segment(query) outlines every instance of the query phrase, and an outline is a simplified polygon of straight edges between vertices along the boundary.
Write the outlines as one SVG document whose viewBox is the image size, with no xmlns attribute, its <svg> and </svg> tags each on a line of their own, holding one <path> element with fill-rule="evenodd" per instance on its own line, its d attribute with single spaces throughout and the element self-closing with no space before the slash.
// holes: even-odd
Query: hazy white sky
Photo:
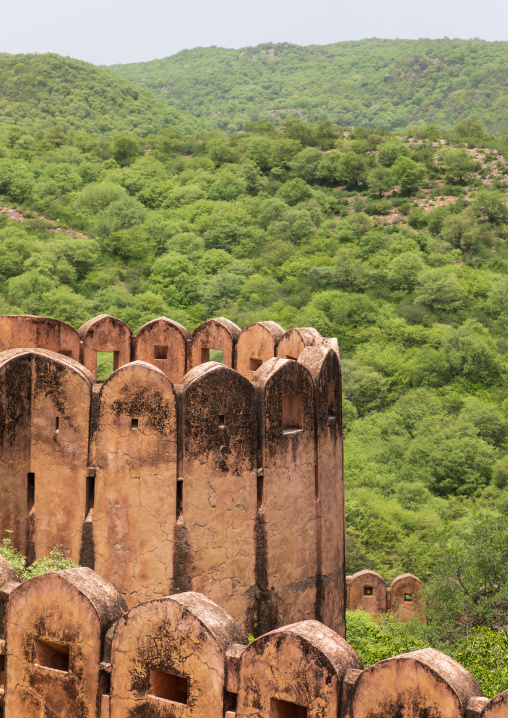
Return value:
<svg viewBox="0 0 508 718">
<path fill-rule="evenodd" d="M 365 0 L 358 2 L 347 0 L 174 0 L 4 0 L 0 22 L 0 52 L 16 53 L 39 52 L 54 52 L 98 64 L 137 62 L 165 57 L 186 48 L 215 45 L 235 48 L 267 42 L 288 42 L 305 45 L 320 44 L 371 37 L 394 38 L 448 37 L 465 39 L 475 37 L 490 40 L 508 40 L 508 0 Z"/>
</svg>

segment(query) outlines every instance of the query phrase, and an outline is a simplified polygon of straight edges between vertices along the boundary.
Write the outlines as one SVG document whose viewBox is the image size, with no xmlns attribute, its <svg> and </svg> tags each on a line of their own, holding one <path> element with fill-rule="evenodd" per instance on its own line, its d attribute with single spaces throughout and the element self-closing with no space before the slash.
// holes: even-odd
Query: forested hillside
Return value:
<svg viewBox="0 0 508 718">
<path fill-rule="evenodd" d="M 25 127 L 33 131 L 52 128 L 54 133 L 62 129 L 81 129 L 101 134 L 122 131 L 144 135 L 164 126 L 175 126 L 184 127 L 190 131 L 197 129 L 198 123 L 191 117 L 174 108 L 158 102 L 152 94 L 116 77 L 107 71 L 87 63 L 53 54 L 31 55 L 4 55 L 0 56 L 0 114 L 3 123 Z"/>
<path fill-rule="evenodd" d="M 241 129 L 247 120 L 268 119 L 277 122 L 287 116 L 297 113 L 307 121 L 329 120 L 342 125 L 369 125 L 394 130 L 419 122 L 434 123 L 447 130 L 460 120 L 470 116 L 482 120 L 489 130 L 498 132 L 505 128 L 508 111 L 508 43 L 476 40 L 391 40 L 369 39 L 356 42 L 344 42 L 321 46 L 300 46 L 288 44 L 265 44 L 238 50 L 210 47 L 183 51 L 173 56 L 149 62 L 110 66 L 114 73 L 152 91 L 157 97 L 206 121 L 207 126 L 233 131 Z"/>
<path fill-rule="evenodd" d="M 250 120 L 242 132 L 228 133 L 191 126 L 195 121 L 170 110 L 101 69 L 53 56 L 0 57 L 2 106 L 7 113 L 0 123 L 0 313 L 28 313 L 57 317 L 77 327 L 92 316 L 105 312 L 125 320 L 135 332 L 145 321 L 164 314 L 191 328 L 211 316 L 226 316 L 243 327 L 257 320 L 277 320 L 283 327 L 310 326 L 339 339 L 343 358 L 348 572 L 370 567 L 389 579 L 407 570 L 438 587 L 434 629 L 456 624 L 469 636 L 472 625 L 498 626 L 508 601 L 508 570 L 505 557 L 508 544 L 508 270 L 507 141 L 506 124 L 495 137 L 476 119 L 464 118 L 444 133 L 433 122 L 407 134 L 365 127 L 346 128 L 325 120 L 307 124 L 297 117 L 286 117 L 277 128 L 272 121 Z M 495 62 L 489 73 L 494 88 L 484 113 L 500 121 L 504 98 L 497 94 Z M 443 41 L 443 47 L 459 49 L 459 42 Z M 499 691 L 499 673 L 488 690 Z M 476 43 L 487 52 L 498 46 Z M 457 567 L 468 567 L 456 581 Z M 397 85 L 403 100 L 406 85 Z"/>
<path fill-rule="evenodd" d="M 167 314 L 191 328 L 206 317 L 224 315 L 242 325 L 269 318 L 287 327 L 310 325 L 339 338 L 344 358 L 344 411 L 347 435 L 349 570 L 370 566 L 389 577 L 408 569 L 424 578 L 433 571 L 432 543 L 446 521 L 463 517 L 480 502 L 496 510 L 508 511 L 506 332 L 508 325 L 508 272 L 505 144 L 481 141 L 481 125 L 463 121 L 448 139 L 435 138 L 435 128 L 409 139 L 370 130 L 343 132 L 329 123 L 306 125 L 295 119 L 279 130 L 259 122 L 250 133 L 228 136 L 215 132 L 191 136 L 169 127 L 141 140 L 121 133 L 110 140 L 81 131 L 29 133 L 3 124 L 0 136 L 0 189 L 5 207 L 0 238 L 0 313 L 34 313 L 58 317 L 76 326 L 97 313 L 108 312 L 128 322 L 134 330 L 154 316 Z"/>
</svg>

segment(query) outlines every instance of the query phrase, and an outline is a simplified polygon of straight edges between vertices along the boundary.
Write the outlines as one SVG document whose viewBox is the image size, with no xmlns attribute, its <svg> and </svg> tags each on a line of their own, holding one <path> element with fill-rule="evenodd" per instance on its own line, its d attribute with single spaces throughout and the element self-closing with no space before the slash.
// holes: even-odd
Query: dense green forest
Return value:
<svg viewBox="0 0 508 718">
<path fill-rule="evenodd" d="M 151 91 L 160 99 L 203 119 L 208 127 L 236 131 L 242 129 L 247 120 L 279 120 L 297 113 L 306 120 L 314 122 L 325 119 L 344 125 L 371 125 L 395 131 L 418 122 L 436 123 L 444 129 L 450 129 L 456 122 L 471 116 L 481 119 L 489 130 L 498 131 L 505 128 L 508 109 L 508 43 L 476 40 L 391 40 L 370 39 L 357 42 L 344 42 L 321 46 L 313 45 L 305 47 L 288 44 L 265 44 L 238 50 L 214 47 L 186 50 L 165 59 L 109 67 L 115 74 Z"/>
<path fill-rule="evenodd" d="M 177 109 L 158 102 L 151 93 L 136 87 L 105 70 L 87 63 L 53 54 L 31 55 L 14 55 L 0 54 L 0 116 L 5 124 L 21 126 L 33 131 L 42 128 L 46 130 L 56 125 L 103 134 L 122 131 L 145 135 L 163 126 L 178 126 L 190 131 L 197 130 L 198 124 L 195 119 Z"/>
<path fill-rule="evenodd" d="M 204 126 L 150 98 L 102 70 L 51 55 L 16 60 L 22 66 L 10 78 L 31 77 L 26 96 L 3 84 L 0 99 L 11 112 L 0 121 L 0 313 L 29 313 L 56 317 L 76 326 L 104 311 L 125 320 L 135 332 L 145 321 L 164 314 L 191 328 L 211 316 L 226 316 L 242 326 L 270 318 L 285 327 L 314 326 L 327 336 L 338 336 L 343 358 L 348 573 L 368 567 L 390 579 L 406 570 L 420 576 L 430 588 L 429 627 L 382 629 L 386 650 L 426 643 L 449 647 L 467 666 L 477 629 L 495 631 L 508 601 L 508 376 L 508 280 L 507 127 L 492 135 L 479 119 L 464 118 L 445 131 L 432 122 L 397 135 L 385 129 L 340 126 L 325 119 L 309 124 L 294 116 L 274 122 L 250 119 L 241 132 L 226 133 Z M 357 643 L 368 656 L 380 656 L 379 628 L 357 619 Z M 38 62 L 53 69 L 38 78 Z M 495 681 L 484 680 L 493 692 L 502 684 Z M 462 585 L 452 577 L 462 570 Z"/>
</svg>

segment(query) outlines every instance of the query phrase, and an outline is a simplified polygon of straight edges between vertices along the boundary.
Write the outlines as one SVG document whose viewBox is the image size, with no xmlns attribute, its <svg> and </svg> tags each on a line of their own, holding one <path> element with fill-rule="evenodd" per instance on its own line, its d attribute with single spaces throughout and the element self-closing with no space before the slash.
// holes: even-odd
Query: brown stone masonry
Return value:
<svg viewBox="0 0 508 718">
<path fill-rule="evenodd" d="M 368 570 L 363 570 L 346 577 L 347 610 L 355 610 L 360 608 L 370 613 L 377 614 L 383 614 L 389 611 L 396 613 L 401 620 L 406 621 L 413 617 L 418 617 L 425 621 L 425 603 L 422 590 L 423 586 L 422 582 L 412 574 L 406 573 L 396 577 L 388 588 L 382 577 L 375 572 Z"/>
<path fill-rule="evenodd" d="M 508 691 L 490 700 L 483 696 L 477 681 L 451 658 L 433 649 L 420 650 L 386 659 L 365 669 L 355 651 L 342 637 L 316 620 L 307 620 L 276 629 L 248 643 L 246 635 L 230 615 L 202 594 L 189 592 L 153 599 L 128 610 L 119 593 L 110 584 L 88 568 L 79 568 L 38 576 L 12 590 L 8 601 L 6 640 L 0 640 L 0 716 L 9 718 L 507 718 Z M 12 569 L 3 565 L 1 578 L 13 579 Z"/>
<path fill-rule="evenodd" d="M 78 331 L 54 319 L 18 316 L 0 317 L 0 538 L 9 534 L 14 545 L 32 562 L 60 544 L 65 555 L 97 572 L 123 594 L 128 607 L 178 592 L 199 591 L 228 611 L 247 632 L 257 635 L 297 621 L 317 619 L 344 635 L 344 513 L 340 365 L 337 340 L 322 338 L 315 329 L 303 328 L 286 331 L 273 322 L 259 322 L 242 330 L 225 318 L 210 319 L 192 332 L 164 316 L 145 324 L 134 338 L 126 323 L 104 314 L 85 323 Z M 115 371 L 105 382 L 96 382 L 98 353 L 112 352 Z M 222 352 L 223 363 L 209 361 L 212 352 Z"/>
</svg>

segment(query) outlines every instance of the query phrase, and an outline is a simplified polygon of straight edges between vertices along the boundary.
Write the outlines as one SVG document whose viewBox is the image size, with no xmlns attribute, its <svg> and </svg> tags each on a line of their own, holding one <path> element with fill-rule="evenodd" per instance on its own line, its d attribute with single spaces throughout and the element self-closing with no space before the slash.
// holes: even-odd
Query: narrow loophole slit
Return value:
<svg viewBox="0 0 508 718">
<path fill-rule="evenodd" d="M 176 497 L 176 516 L 179 517 L 183 510 L 183 478 L 177 478 Z"/>
<path fill-rule="evenodd" d="M 95 496 L 95 476 L 88 476 L 86 480 L 86 515 L 88 515 L 89 511 L 94 508 Z"/>
<path fill-rule="evenodd" d="M 257 507 L 258 509 L 262 507 L 263 503 L 264 481 L 264 475 L 263 477 L 262 475 L 257 477 Z"/>
<path fill-rule="evenodd" d="M 27 513 L 30 513 L 34 507 L 35 501 L 35 473 L 27 473 Z"/>
</svg>

